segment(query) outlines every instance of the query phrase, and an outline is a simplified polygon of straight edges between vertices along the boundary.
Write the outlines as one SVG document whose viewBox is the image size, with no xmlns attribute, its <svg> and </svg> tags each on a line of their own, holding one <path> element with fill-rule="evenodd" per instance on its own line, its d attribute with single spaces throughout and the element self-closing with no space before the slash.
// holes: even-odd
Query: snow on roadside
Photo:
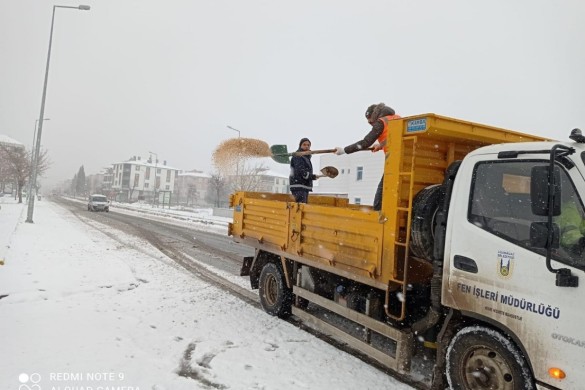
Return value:
<svg viewBox="0 0 585 390">
<path fill-rule="evenodd" d="M 231 219 L 217 216 L 213 216 L 213 209 L 208 208 L 196 209 L 192 212 L 161 208 L 155 208 L 148 204 L 142 203 L 124 203 L 112 202 L 109 211 L 151 219 L 183 227 L 191 228 L 196 230 L 227 235 L 227 227 Z M 87 205 L 87 201 L 74 198 L 65 198 L 68 200 Z"/>
<path fill-rule="evenodd" d="M 4 335 L 0 358 L 0 389 L 16 389 L 21 384 L 31 385 L 37 378 L 41 389 L 71 386 L 93 390 L 101 386 L 126 386 L 130 389 L 174 390 L 187 389 L 354 389 L 410 389 L 376 369 L 297 328 L 248 305 L 231 295 L 202 281 L 178 266 L 145 242 L 119 232 L 124 245 L 83 223 L 60 207 L 48 202 L 38 202 L 35 207 L 35 224 L 24 224 L 23 205 L 3 203 L 0 212 L 0 242 L 6 262 L 0 269 L 0 295 L 9 295 L 0 300 L 0 334 Z"/>
</svg>

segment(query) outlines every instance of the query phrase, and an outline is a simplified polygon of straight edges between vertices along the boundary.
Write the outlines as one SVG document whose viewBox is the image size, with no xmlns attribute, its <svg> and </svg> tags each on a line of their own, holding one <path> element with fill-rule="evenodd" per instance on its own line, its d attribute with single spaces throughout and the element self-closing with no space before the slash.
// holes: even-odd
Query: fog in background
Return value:
<svg viewBox="0 0 585 390">
<path fill-rule="evenodd" d="M 52 5 L 90 5 L 92 10 L 56 9 L 47 98 L 42 140 L 54 165 L 41 180 L 46 184 L 72 178 L 82 164 L 88 175 L 135 155 L 147 158 L 150 150 L 176 169 L 212 171 L 211 154 L 219 142 L 239 136 L 226 125 L 239 129 L 242 137 L 262 139 L 269 144 L 285 144 L 294 151 L 301 137 L 310 137 L 314 150 L 344 146 L 361 138 L 369 129 L 363 115 L 368 104 L 384 102 L 403 116 L 429 112 L 565 140 L 573 127 L 585 128 L 585 2 L 540 0 L 442 1 L 360 1 L 306 0 L 294 1 L 92 0 L 52 2 L 44 0 L 0 0 L 0 132 L 31 147 L 35 121 L 39 116 L 50 29 Z M 278 170 L 287 173 L 289 167 L 280 165 Z"/>
</svg>

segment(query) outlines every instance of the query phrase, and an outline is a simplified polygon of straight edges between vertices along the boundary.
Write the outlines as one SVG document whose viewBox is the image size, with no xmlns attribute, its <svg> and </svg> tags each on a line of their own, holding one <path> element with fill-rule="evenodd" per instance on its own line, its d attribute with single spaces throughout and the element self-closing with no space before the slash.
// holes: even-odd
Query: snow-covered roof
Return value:
<svg viewBox="0 0 585 390">
<path fill-rule="evenodd" d="M 24 145 L 20 142 L 13 139 L 5 135 L 0 134 L 0 144 L 6 144 L 16 146 L 24 147 Z"/>
<path fill-rule="evenodd" d="M 159 162 L 160 163 L 148 163 L 148 160 L 128 160 L 130 161 L 125 161 L 113 163 L 113 165 L 126 164 L 130 164 L 134 165 L 150 167 L 160 169 L 164 169 L 175 170 L 179 171 L 179 169 L 177 168 L 172 167 L 168 165 L 165 165 Z"/>
<path fill-rule="evenodd" d="M 258 175 L 270 176 L 272 177 L 285 178 L 289 178 L 289 175 L 282 174 L 282 173 L 270 170 L 266 170 L 268 171 L 263 171 L 258 173 Z"/>
<path fill-rule="evenodd" d="M 194 177 L 211 178 L 211 175 L 208 174 L 203 172 L 182 172 L 178 174 L 180 175 L 178 176 L 189 177 Z"/>
</svg>

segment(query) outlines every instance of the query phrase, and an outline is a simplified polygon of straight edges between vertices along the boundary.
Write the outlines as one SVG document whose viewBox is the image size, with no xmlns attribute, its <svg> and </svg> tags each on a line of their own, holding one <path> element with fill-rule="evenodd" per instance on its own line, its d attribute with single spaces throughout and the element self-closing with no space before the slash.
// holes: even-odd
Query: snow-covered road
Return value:
<svg viewBox="0 0 585 390">
<path fill-rule="evenodd" d="M 0 256 L 5 262 L 0 270 L 0 315 L 0 331 L 3 341 L 0 351 L 0 389 L 17 389 L 59 390 L 132 389 L 152 390 L 201 389 L 411 389 L 382 372 L 285 322 L 270 316 L 190 274 L 143 241 L 117 232 L 118 242 L 84 223 L 55 204 L 46 201 L 35 204 L 35 224 L 24 223 L 26 208 L 2 197 L 0 213 Z"/>
</svg>

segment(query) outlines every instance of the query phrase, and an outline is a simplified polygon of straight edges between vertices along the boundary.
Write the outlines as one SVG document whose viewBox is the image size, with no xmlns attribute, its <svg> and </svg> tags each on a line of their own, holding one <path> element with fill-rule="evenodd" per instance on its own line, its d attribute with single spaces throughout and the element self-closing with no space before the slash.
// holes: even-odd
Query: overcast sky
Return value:
<svg viewBox="0 0 585 390">
<path fill-rule="evenodd" d="M 211 155 L 218 143 L 238 135 L 226 125 L 239 129 L 242 137 L 262 139 L 269 144 L 286 144 L 293 151 L 302 137 L 310 137 L 314 150 L 344 146 L 361 138 L 369 129 L 363 116 L 366 106 L 383 101 L 404 116 L 429 112 L 565 140 L 573 127 L 585 127 L 585 3 L 581 0 L 399 1 L 277 0 L 213 1 L 177 0 L 82 0 L 86 3 L 63 1 L 58 5 L 90 4 L 92 10 L 57 9 L 45 112 L 42 140 L 53 163 L 43 182 L 48 183 L 72 178 L 82 164 L 89 175 L 110 164 L 152 151 L 174 168 L 212 172 Z M 45 0 L 0 0 L 0 133 L 31 146 L 35 122 L 39 117 L 53 3 Z"/>
</svg>

